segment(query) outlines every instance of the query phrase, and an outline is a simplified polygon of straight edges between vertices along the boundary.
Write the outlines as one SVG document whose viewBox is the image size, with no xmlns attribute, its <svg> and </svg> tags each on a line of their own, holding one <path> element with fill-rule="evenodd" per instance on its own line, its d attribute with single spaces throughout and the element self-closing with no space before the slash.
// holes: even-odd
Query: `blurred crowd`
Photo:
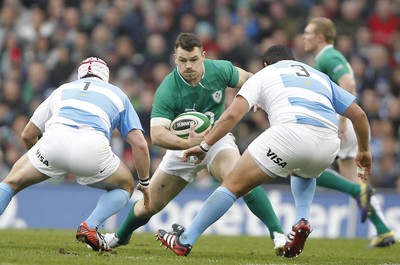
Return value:
<svg viewBox="0 0 400 265">
<path fill-rule="evenodd" d="M 374 173 L 371 181 L 376 187 L 400 189 L 400 2 L 395 0 L 177 0 L 5 0 L 1 2 L 0 17 L 0 179 L 6 175 L 13 163 L 25 152 L 19 135 L 36 107 L 59 85 L 77 79 L 77 68 L 83 59 L 90 56 L 98 56 L 106 61 L 111 71 L 110 82 L 120 87 L 129 96 L 140 117 L 149 140 L 149 120 L 154 92 L 161 81 L 175 66 L 172 59 L 174 39 L 181 32 L 193 32 L 202 39 L 207 58 L 231 60 L 235 65 L 252 72 L 262 69 L 261 56 L 264 50 L 272 44 L 285 44 L 292 48 L 298 60 L 313 65 L 313 56 L 303 51 L 302 33 L 309 18 L 317 16 L 328 17 L 335 22 L 338 34 L 335 45 L 346 56 L 353 68 L 357 83 L 358 102 L 367 113 L 371 124 L 371 146 L 374 159 Z M 248 115 L 234 130 L 238 143 L 242 152 L 254 137 L 270 125 L 264 111 Z M 119 135 L 115 134 L 112 139 L 112 148 L 133 170 L 130 149 L 125 146 Z M 150 141 L 152 170 L 156 168 L 165 150 L 152 145 Z M 228 89 L 227 106 L 237 91 Z"/>
</svg>

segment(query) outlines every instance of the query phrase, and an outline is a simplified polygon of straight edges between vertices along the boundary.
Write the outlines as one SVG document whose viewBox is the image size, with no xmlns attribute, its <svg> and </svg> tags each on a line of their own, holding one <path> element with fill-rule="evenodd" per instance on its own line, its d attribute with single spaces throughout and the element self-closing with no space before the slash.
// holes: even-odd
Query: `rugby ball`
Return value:
<svg viewBox="0 0 400 265">
<path fill-rule="evenodd" d="M 186 112 L 179 115 L 174 119 L 170 125 L 170 131 L 172 132 L 178 136 L 184 138 L 188 137 L 190 130 L 190 126 L 193 121 L 194 124 L 195 132 L 200 133 L 207 129 L 210 125 L 210 120 L 207 115 L 203 114 L 204 113 L 197 112 L 191 111 L 193 112 Z"/>
</svg>

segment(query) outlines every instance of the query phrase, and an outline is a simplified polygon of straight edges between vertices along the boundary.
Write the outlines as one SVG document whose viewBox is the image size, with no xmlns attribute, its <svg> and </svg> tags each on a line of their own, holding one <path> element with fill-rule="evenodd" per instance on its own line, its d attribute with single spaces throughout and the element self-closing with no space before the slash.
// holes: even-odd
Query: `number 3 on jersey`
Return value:
<svg viewBox="0 0 400 265">
<path fill-rule="evenodd" d="M 309 73 L 304 66 L 300 65 L 290 65 L 290 66 L 298 69 L 298 72 L 296 72 L 297 77 L 298 76 L 305 77 L 309 77 L 310 75 Z"/>
</svg>

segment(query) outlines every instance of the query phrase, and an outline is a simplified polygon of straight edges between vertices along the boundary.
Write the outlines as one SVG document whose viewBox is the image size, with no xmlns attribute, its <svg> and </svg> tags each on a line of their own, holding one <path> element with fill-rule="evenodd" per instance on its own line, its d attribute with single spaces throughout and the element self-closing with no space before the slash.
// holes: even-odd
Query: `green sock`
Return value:
<svg viewBox="0 0 400 265">
<path fill-rule="evenodd" d="M 317 180 L 317 185 L 320 186 L 340 191 L 349 194 L 354 198 L 355 198 L 360 194 L 361 190 L 361 186 L 357 183 L 348 180 L 340 175 L 336 172 L 330 169 L 326 169 Z M 383 220 L 384 218 L 382 213 L 378 202 L 374 202 L 371 197 L 371 207 L 372 209 L 371 214 L 369 217 L 370 220 L 374 225 L 377 231 L 377 234 L 381 234 L 386 233 L 392 231 L 388 227 Z"/>
<path fill-rule="evenodd" d="M 134 231 L 138 228 L 146 224 L 150 219 L 151 218 L 142 219 L 135 216 L 134 212 L 134 208 L 137 201 L 136 201 L 131 208 L 128 213 L 128 214 L 123 223 L 118 229 L 116 233 L 121 243 L 122 242 L 126 242 L 130 239 L 133 232 Z"/>
<path fill-rule="evenodd" d="M 336 172 L 330 169 L 327 169 L 321 174 L 319 178 L 317 178 L 317 186 L 320 186 L 332 189 L 343 192 L 349 194 L 353 197 L 355 197 L 359 195 L 361 190 L 360 185 L 351 181 L 348 180 Z"/>
<path fill-rule="evenodd" d="M 251 192 L 244 196 L 243 198 L 248 207 L 251 211 L 254 214 L 268 227 L 270 234 L 271 239 L 275 238 L 274 237 L 273 232 L 283 233 L 282 228 L 276 215 L 269 199 L 267 195 L 261 186 L 257 186 L 259 187 L 254 188 Z"/>
<path fill-rule="evenodd" d="M 376 197 L 373 195 L 371 198 L 371 215 L 368 217 L 375 227 L 378 235 L 390 232 L 391 231 L 387 224 L 379 203 Z"/>
</svg>

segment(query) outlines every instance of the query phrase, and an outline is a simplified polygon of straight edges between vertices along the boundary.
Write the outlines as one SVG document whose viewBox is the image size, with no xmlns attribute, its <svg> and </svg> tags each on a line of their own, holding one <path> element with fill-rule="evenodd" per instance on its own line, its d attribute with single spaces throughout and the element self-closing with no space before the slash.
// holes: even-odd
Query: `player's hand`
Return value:
<svg viewBox="0 0 400 265">
<path fill-rule="evenodd" d="M 359 178 L 364 180 L 368 180 L 368 177 L 372 175 L 372 156 L 370 152 L 369 151 L 365 152 L 361 152 L 359 151 L 356 156 L 355 160 L 357 165 L 357 174 Z"/>
<path fill-rule="evenodd" d="M 189 158 L 194 156 L 198 158 L 197 159 L 195 162 L 196 165 L 202 162 L 204 159 L 206 155 L 206 154 L 198 145 L 184 151 L 182 155 L 182 160 L 186 162 L 187 160 L 188 162 Z"/>
<path fill-rule="evenodd" d="M 150 191 L 149 186 L 143 187 L 145 186 L 143 186 L 139 183 L 137 186 L 137 190 L 141 191 L 143 195 L 144 205 L 145 209 L 148 209 L 149 211 L 150 203 Z"/>
<path fill-rule="evenodd" d="M 194 123 L 191 123 L 190 130 L 188 137 L 188 141 L 189 147 L 191 147 L 199 145 L 203 140 L 205 136 L 211 129 L 212 128 L 211 125 L 204 131 L 200 133 L 196 133 Z"/>
</svg>

